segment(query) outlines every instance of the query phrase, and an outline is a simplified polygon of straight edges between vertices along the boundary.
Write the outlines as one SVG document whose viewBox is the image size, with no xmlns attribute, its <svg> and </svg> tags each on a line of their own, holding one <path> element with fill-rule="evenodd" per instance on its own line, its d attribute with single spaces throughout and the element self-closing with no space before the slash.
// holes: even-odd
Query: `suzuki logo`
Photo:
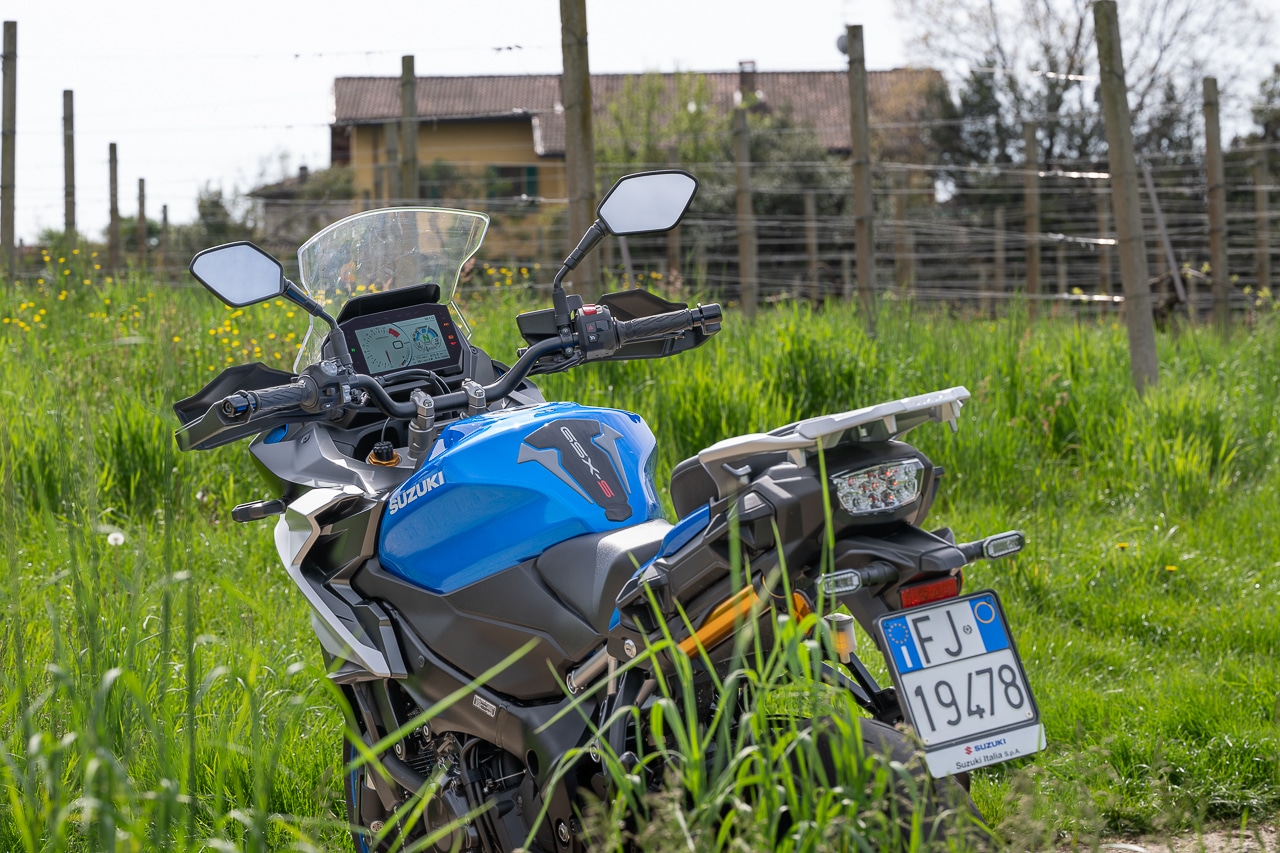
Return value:
<svg viewBox="0 0 1280 853">
<path fill-rule="evenodd" d="M 422 479 L 398 492 L 391 497 L 389 504 L 389 512 L 393 515 L 420 497 L 443 485 L 445 481 L 444 471 L 440 471 Z"/>
</svg>

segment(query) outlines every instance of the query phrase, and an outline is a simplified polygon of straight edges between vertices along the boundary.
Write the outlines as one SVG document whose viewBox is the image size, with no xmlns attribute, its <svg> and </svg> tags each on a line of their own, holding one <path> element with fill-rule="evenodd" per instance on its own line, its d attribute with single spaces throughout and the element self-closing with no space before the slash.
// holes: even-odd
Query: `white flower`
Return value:
<svg viewBox="0 0 1280 853">
<path fill-rule="evenodd" d="M 113 531 L 107 535 L 107 543 L 111 546 L 118 546 L 123 544 L 125 540 L 124 534 L 118 531 Z"/>
</svg>

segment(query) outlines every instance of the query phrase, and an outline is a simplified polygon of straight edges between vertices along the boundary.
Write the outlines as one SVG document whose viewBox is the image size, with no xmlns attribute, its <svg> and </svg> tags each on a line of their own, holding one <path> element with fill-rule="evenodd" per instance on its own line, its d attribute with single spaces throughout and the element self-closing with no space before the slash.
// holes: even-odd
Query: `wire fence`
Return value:
<svg viewBox="0 0 1280 853">
<path fill-rule="evenodd" d="M 923 162 L 878 161 L 874 186 L 876 291 L 926 301 L 995 306 L 1012 299 L 1033 299 L 1098 307 L 1117 305 L 1122 298 L 1106 162 L 1055 162 L 1030 170 L 1025 164 L 961 167 Z M 753 162 L 751 193 L 759 295 L 763 301 L 848 298 L 857 288 L 850 170 L 847 159 L 833 157 Z M 739 246 L 743 222 L 735 208 L 735 163 L 722 159 L 679 164 L 700 178 L 701 192 L 676 234 L 608 239 L 602 249 L 608 287 L 623 281 L 643 282 L 735 300 L 741 293 Z M 1146 252 L 1156 307 L 1173 302 L 1175 269 L 1198 312 L 1208 311 L 1209 240 L 1208 189 L 1204 151 L 1186 150 L 1141 157 L 1148 178 L 1141 195 Z M 553 270 L 581 235 L 567 233 L 565 199 L 471 193 L 466 197 L 435 197 L 429 204 L 490 212 L 490 235 L 479 256 L 480 269 L 507 270 L 507 274 L 469 278 L 470 285 L 548 285 Z M 1271 205 L 1280 185 L 1265 165 L 1279 160 L 1275 145 L 1234 146 L 1226 154 L 1227 242 L 1233 304 L 1241 307 L 1272 286 L 1272 228 L 1279 213 Z M 417 200 L 265 199 L 255 216 L 264 244 L 281 257 L 290 257 L 303 237 L 349 213 L 372 206 L 425 203 Z M 178 279 L 191 252 L 218 235 L 189 230 L 162 247 L 153 237 L 148 264 L 165 266 L 164 275 Z M 621 174 L 673 164 L 601 162 L 596 170 L 603 189 Z M 1039 294 L 1028 294 L 1030 253 L 1039 252 Z M 921 127 L 880 128 L 876 132 L 920 135 Z M 1038 199 L 1038 226 L 1027 218 L 1032 196 Z M 719 149 L 732 150 L 726 135 Z"/>
</svg>

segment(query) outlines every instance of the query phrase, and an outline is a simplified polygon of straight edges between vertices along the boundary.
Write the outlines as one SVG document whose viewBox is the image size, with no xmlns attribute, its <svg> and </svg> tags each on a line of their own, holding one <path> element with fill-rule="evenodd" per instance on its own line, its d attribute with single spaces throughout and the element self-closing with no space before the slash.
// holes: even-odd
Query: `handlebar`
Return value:
<svg viewBox="0 0 1280 853">
<path fill-rule="evenodd" d="M 312 418 L 345 405 L 354 390 L 363 392 L 380 411 L 393 418 L 408 419 L 418 416 L 418 406 L 412 402 L 396 402 L 374 376 L 346 373 L 329 362 L 310 366 L 294 382 L 251 391 L 236 391 L 213 405 L 200 423 L 190 424 L 178 439 L 185 449 L 212 447 L 234 439 L 222 437 L 227 433 L 245 435 L 244 426 L 289 409 Z M 719 331 L 722 317 L 721 307 L 715 303 L 691 309 L 682 309 L 630 320 L 614 320 L 607 305 L 582 306 L 573 324 L 556 335 L 531 344 L 502 376 L 483 388 L 483 399 L 491 403 L 511 395 L 543 359 L 558 354 L 565 356 L 552 369 L 564 369 L 587 360 L 606 358 L 628 343 L 674 338 L 697 328 L 708 336 Z M 471 402 L 465 389 L 431 397 L 436 415 L 467 408 Z"/>
</svg>

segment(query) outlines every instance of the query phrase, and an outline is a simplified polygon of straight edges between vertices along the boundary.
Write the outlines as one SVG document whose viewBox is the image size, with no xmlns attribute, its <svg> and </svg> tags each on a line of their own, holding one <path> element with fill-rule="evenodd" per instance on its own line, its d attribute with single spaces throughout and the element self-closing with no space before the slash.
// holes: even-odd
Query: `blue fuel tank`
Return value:
<svg viewBox="0 0 1280 853">
<path fill-rule="evenodd" d="M 439 595 L 449 593 L 543 553 L 546 548 L 575 536 L 626 527 L 662 517 L 653 479 L 655 438 L 639 415 L 612 409 L 587 407 L 571 403 L 548 403 L 531 407 L 484 414 L 460 420 L 444 429 L 423 466 L 391 495 L 383 515 L 378 544 L 378 557 L 387 571 Z"/>
</svg>

